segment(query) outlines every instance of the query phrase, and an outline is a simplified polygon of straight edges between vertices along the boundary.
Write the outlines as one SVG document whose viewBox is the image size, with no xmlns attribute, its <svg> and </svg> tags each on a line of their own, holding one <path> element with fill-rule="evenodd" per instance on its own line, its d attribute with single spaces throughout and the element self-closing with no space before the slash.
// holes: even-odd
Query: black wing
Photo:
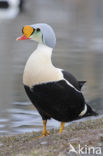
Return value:
<svg viewBox="0 0 103 156">
<path fill-rule="evenodd" d="M 81 89 L 86 82 L 87 81 L 79 81 L 70 73 L 66 71 L 62 70 L 63 75 L 65 79 L 73 85 L 76 89 L 81 90 Z"/>
<path fill-rule="evenodd" d="M 52 82 L 44 84 L 36 85 L 27 91 L 29 87 L 25 86 L 26 91 L 30 99 L 37 109 L 41 112 L 43 112 L 43 114 L 47 114 L 51 117 L 57 120 L 67 122 L 67 121 L 71 121 L 78 118 L 79 115 L 84 108 L 85 101 L 83 96 L 81 92 L 76 90 L 76 89 L 68 85 L 65 80 L 63 80 L 56 82 Z"/>
</svg>

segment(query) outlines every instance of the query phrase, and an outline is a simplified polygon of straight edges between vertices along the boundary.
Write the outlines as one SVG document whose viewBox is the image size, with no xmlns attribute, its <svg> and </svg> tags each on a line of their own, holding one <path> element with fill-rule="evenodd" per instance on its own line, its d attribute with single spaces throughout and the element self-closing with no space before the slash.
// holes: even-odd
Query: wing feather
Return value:
<svg viewBox="0 0 103 156">
<path fill-rule="evenodd" d="M 87 81 L 79 81 L 70 73 L 66 71 L 62 70 L 62 73 L 65 79 L 75 87 L 76 89 L 81 90 L 81 89 L 86 82 Z"/>
</svg>

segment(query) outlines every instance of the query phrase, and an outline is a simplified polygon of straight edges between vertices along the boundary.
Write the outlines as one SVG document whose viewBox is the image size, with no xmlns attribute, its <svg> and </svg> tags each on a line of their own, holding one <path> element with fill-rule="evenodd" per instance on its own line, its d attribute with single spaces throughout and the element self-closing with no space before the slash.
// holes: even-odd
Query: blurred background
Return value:
<svg viewBox="0 0 103 156">
<path fill-rule="evenodd" d="M 103 4 L 103 0 L 85 0 L 87 1 L 79 0 L 15 0 L 0 0 L 0 135 L 6 135 L 15 134 L 33 131 L 38 131 L 42 129 L 42 121 L 40 116 L 27 97 L 24 90 L 22 82 L 22 77 L 25 64 L 29 56 L 33 51 L 36 48 L 37 44 L 32 41 L 16 41 L 16 38 L 21 35 L 22 26 L 37 23 L 47 23 L 51 25 L 54 29 L 56 34 L 57 40 L 57 44 L 54 50 L 52 59 L 54 64 L 59 68 L 63 68 L 68 71 L 75 75 L 78 80 L 86 80 L 87 82 L 82 90 L 88 103 L 101 115 L 103 114 L 103 67 Z M 52 120 L 48 124 L 49 129 L 60 126 L 59 125 L 58 121 Z"/>
</svg>

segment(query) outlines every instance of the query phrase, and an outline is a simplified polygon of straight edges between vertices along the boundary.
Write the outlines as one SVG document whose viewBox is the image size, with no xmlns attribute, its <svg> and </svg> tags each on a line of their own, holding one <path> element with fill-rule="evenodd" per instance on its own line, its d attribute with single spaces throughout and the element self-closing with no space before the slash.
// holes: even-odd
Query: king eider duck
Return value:
<svg viewBox="0 0 103 156">
<path fill-rule="evenodd" d="M 50 134 L 49 133 L 46 128 L 47 120 L 52 118 L 61 122 L 61 124 L 59 132 L 61 134 L 63 130 L 65 123 L 85 117 L 90 116 L 95 116 L 98 114 L 94 111 L 93 111 L 91 107 L 87 104 L 81 91 L 81 88 L 85 82 L 85 81 L 81 82 L 77 81 L 77 80 L 73 75 L 66 71 L 55 67 L 52 63 L 51 59 L 52 51 L 56 44 L 56 39 L 55 34 L 52 28 L 47 24 L 40 23 L 40 24 L 27 25 L 23 27 L 22 31 L 23 35 L 20 37 L 16 39 L 19 40 L 26 40 L 28 39 L 33 40 L 38 42 L 38 44 L 37 48 L 30 56 L 26 64 L 24 71 L 23 78 L 23 82 L 25 90 L 29 98 L 40 114 L 42 118 L 43 122 L 43 132 L 42 136 L 46 136 Z"/>
</svg>

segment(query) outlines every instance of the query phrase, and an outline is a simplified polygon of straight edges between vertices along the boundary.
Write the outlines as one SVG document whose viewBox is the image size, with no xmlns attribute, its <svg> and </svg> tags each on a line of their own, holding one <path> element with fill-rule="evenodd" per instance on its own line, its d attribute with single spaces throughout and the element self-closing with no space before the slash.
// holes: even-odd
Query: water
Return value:
<svg viewBox="0 0 103 156">
<path fill-rule="evenodd" d="M 103 27 L 103 2 L 94 0 L 85 1 L 79 0 L 54 0 L 50 1 L 46 0 L 34 0 L 36 1 L 31 0 L 30 2 L 26 2 L 25 9 L 23 13 L 18 15 L 15 19 L 0 20 L 0 135 L 6 135 L 15 134 L 33 131 L 38 131 L 42 129 L 42 121 L 40 116 L 36 110 L 27 97 L 23 87 L 22 80 L 22 76 L 25 64 L 31 52 L 35 49 L 37 45 L 32 41 L 16 41 L 16 38 L 21 35 L 20 32 L 23 25 L 27 24 L 31 24 L 40 22 L 44 22 L 50 24 L 54 29 L 56 33 L 57 39 L 57 44 L 54 50 L 52 59 L 54 64 L 58 67 L 66 70 L 72 73 L 76 76 L 78 80 L 86 80 L 87 82 L 82 90 L 88 103 L 100 114 L 103 114 L 103 67 Z M 54 120 L 48 121 L 48 128 L 50 129 L 55 127 L 59 127 L 60 123 Z"/>
</svg>

